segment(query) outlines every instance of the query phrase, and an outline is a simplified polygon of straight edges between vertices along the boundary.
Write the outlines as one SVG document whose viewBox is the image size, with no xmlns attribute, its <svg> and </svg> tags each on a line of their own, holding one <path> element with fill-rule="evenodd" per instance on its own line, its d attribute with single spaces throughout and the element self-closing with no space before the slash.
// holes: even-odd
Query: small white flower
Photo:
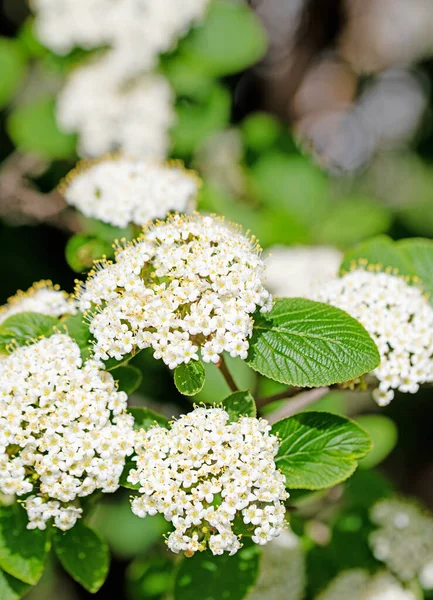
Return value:
<svg viewBox="0 0 433 600">
<path fill-rule="evenodd" d="M 76 310 L 72 300 L 67 293 L 61 290 L 59 286 L 53 284 L 49 281 L 41 281 L 36 283 L 25 292 L 19 291 L 13 296 L 9 298 L 7 304 L 0 308 L 0 323 L 4 321 L 11 316 L 23 312 L 36 312 L 55 317 L 59 317 L 66 314 L 74 314 Z"/>
<path fill-rule="evenodd" d="M 385 273 L 357 269 L 326 284 L 314 295 L 314 299 L 334 305 L 346 311 L 363 325 L 375 342 L 381 355 L 381 364 L 372 372 L 380 382 L 378 389 L 373 392 L 373 396 L 379 405 L 384 406 L 393 399 L 395 390 L 408 393 L 417 393 L 420 384 L 433 381 L 433 309 L 419 288 L 408 284 L 404 279 Z"/>
<path fill-rule="evenodd" d="M 66 201 L 77 208 L 87 217 L 92 217 L 119 227 L 125 227 L 130 223 L 142 225 L 157 218 L 165 218 L 169 212 L 187 213 L 194 209 L 200 181 L 194 173 L 183 168 L 182 163 L 174 162 L 166 164 L 148 160 L 139 160 L 123 157 L 107 158 L 97 162 L 82 163 L 68 175 L 61 188 Z M 187 293 L 185 299 L 189 298 Z"/>
<path fill-rule="evenodd" d="M 29 519 L 28 528 L 46 529 L 47 520 L 54 519 L 54 525 L 63 530 L 70 529 L 81 515 L 81 508 L 75 504 L 77 499 L 99 490 L 107 493 L 114 492 L 119 486 L 119 479 L 124 467 L 126 457 L 132 453 L 133 419 L 126 412 L 127 394 L 118 391 L 111 375 L 103 371 L 101 363 L 92 360 L 82 363 L 79 346 L 68 335 L 57 334 L 28 346 L 20 347 L 0 361 L 0 493 L 27 497 L 23 500 Z M 111 412 L 109 405 L 115 402 L 117 411 Z"/>
<path fill-rule="evenodd" d="M 120 359 L 135 346 L 139 348 L 153 347 L 155 358 L 160 358 L 172 369 L 179 365 L 199 358 L 199 349 L 204 362 L 218 362 L 221 352 L 226 351 L 233 356 L 246 357 L 253 326 L 251 315 L 258 307 L 263 311 L 271 310 L 272 298 L 263 285 L 264 266 L 255 243 L 241 234 L 239 229 L 225 225 L 221 218 L 196 215 L 185 217 L 176 216 L 145 228 L 142 238 L 119 251 L 115 262 L 99 265 L 79 292 L 78 303 L 82 311 L 89 310 L 90 329 L 96 339 L 95 354 L 97 359 L 111 357 Z"/>
<path fill-rule="evenodd" d="M 221 408 L 196 408 L 191 413 L 181 416 L 168 430 L 158 426 L 137 433 L 134 459 L 137 465 L 128 478 L 131 483 L 140 482 L 140 495 L 132 500 L 132 511 L 139 517 L 161 513 L 176 529 L 168 537 L 167 544 L 174 553 L 183 552 L 189 555 L 209 547 L 213 554 L 234 553 L 242 546 L 237 530 L 238 521 L 250 527 L 253 541 L 261 545 L 278 536 L 285 527 L 285 508 L 283 503 L 288 498 L 284 477 L 275 465 L 275 456 L 278 450 L 278 439 L 269 433 L 270 427 L 266 421 L 242 416 L 237 422 L 230 423 L 228 414 Z M 264 500 L 257 500 L 262 490 L 273 490 Z M 163 448 L 162 455 L 154 450 Z M 243 456 L 251 457 L 245 462 Z"/>
</svg>

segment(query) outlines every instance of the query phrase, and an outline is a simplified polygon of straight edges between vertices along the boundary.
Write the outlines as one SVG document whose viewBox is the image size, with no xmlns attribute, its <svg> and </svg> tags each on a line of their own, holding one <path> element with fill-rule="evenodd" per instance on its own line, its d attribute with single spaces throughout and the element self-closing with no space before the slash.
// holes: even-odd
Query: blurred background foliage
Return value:
<svg viewBox="0 0 433 600">
<path fill-rule="evenodd" d="M 176 123 L 171 132 L 171 156 L 182 159 L 204 178 L 198 209 L 223 214 L 255 233 L 264 248 L 276 245 L 330 245 L 344 251 L 370 237 L 386 233 L 394 239 L 422 236 L 433 237 L 433 136 L 432 124 L 433 38 L 433 5 L 430 0 L 310 0 L 251 0 L 249 12 L 240 2 L 214 1 L 205 22 L 182 39 L 175 50 L 161 58 L 158 68 L 168 79 L 176 95 Z M 115 228 L 81 218 L 64 204 L 55 187 L 77 161 L 75 136 L 60 132 L 54 114 L 55 97 L 67 73 L 86 53 L 77 50 L 62 58 L 45 49 L 34 36 L 30 12 L 25 0 L 1 0 L 0 79 L 0 238 L 1 301 L 38 280 L 50 278 L 70 292 L 76 273 L 85 270 L 94 258 L 110 252 L 112 240 L 120 234 Z M 291 526 L 294 531 L 276 553 L 282 565 L 278 572 L 291 571 L 283 586 L 287 599 L 315 598 L 343 568 L 372 572 L 385 565 L 373 554 L 368 538 L 375 527 L 369 513 L 377 500 L 398 493 L 416 497 L 433 510 L 433 416 L 431 391 L 425 388 L 414 397 L 398 395 L 391 405 L 378 411 L 367 393 L 331 392 L 313 408 L 354 416 L 371 435 L 376 445 L 349 483 L 324 493 L 295 496 Z M 166 571 L 176 568 L 157 541 L 167 524 L 160 518 L 135 519 L 122 497 L 124 491 L 104 501 L 95 514 L 94 525 L 108 538 L 114 557 L 113 570 L 97 598 L 162 599 L 169 592 Z M 135 399 L 172 416 L 191 405 L 179 395 L 163 364 L 144 351 L 132 361 L 145 373 Z M 54 565 L 28 598 L 74 600 L 89 596 L 57 572 Z M 282 386 L 256 375 L 242 361 L 232 360 L 229 365 L 240 388 L 255 389 L 261 396 L 280 392 Z M 217 402 L 230 391 L 217 368 L 207 364 L 206 386 L 196 399 Z M 277 598 L 265 576 L 278 559 L 265 557 L 256 598 Z M 427 588 L 422 592 L 416 568 L 409 584 L 415 598 L 429 597 Z"/>
</svg>

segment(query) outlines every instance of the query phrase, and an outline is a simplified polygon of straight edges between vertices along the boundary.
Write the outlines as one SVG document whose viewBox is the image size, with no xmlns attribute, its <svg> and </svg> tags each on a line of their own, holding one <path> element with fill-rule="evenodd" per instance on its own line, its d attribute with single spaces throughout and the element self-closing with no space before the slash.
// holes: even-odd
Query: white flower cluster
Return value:
<svg viewBox="0 0 433 600">
<path fill-rule="evenodd" d="M 128 53 L 139 70 L 151 68 L 156 64 L 158 55 L 173 48 L 179 38 L 186 34 L 191 27 L 203 19 L 209 0 L 133 0 L 32 0 L 32 7 L 36 14 L 36 31 L 43 44 L 57 53 L 66 54 L 76 46 L 88 49 L 109 46 L 112 53 Z"/>
<path fill-rule="evenodd" d="M 165 164 L 147 160 L 137 160 L 124 157 L 113 158 L 109 157 L 101 161 L 81 164 L 68 175 L 61 188 L 66 201 L 77 208 L 87 217 L 92 217 L 119 227 L 125 227 L 130 223 L 142 225 L 157 218 L 164 218 L 170 212 L 189 212 L 195 208 L 200 179 L 191 171 L 186 171 L 181 163 L 175 162 Z"/>
<path fill-rule="evenodd" d="M 372 577 L 368 572 L 360 569 L 351 569 L 340 573 L 319 596 L 315 600 L 346 600 L 350 598 L 353 600 L 416 600 L 415 594 L 410 590 L 402 586 L 400 582 L 387 571 L 380 572 Z"/>
<path fill-rule="evenodd" d="M 172 369 L 179 365 L 199 358 L 199 350 L 204 361 L 217 363 L 222 352 L 227 351 L 234 357 L 246 358 L 253 326 L 251 314 L 259 307 L 263 313 L 271 309 L 272 299 L 262 283 L 264 266 L 254 241 L 243 236 L 237 228 L 225 225 L 222 218 L 196 215 L 190 216 L 176 215 L 145 229 L 142 238 L 118 252 L 115 263 L 101 263 L 99 269 L 92 273 L 82 289 L 78 290 L 80 310 L 89 311 L 90 329 L 96 340 L 94 349 L 96 358 L 105 360 L 112 356 L 118 360 L 135 348 L 153 347 L 155 358 L 160 358 Z"/>
<path fill-rule="evenodd" d="M 310 247 L 306 246 L 296 246 L 290 247 L 276 246 L 269 249 L 265 258 L 268 288 L 275 296 L 286 297 L 301 297 L 308 296 L 321 286 L 336 277 L 342 260 L 342 253 L 335 248 L 323 246 Z"/>
<path fill-rule="evenodd" d="M 323 286 L 318 292 L 314 299 L 334 305 L 346 311 L 363 325 L 375 341 L 381 356 L 381 364 L 372 372 L 380 382 L 373 395 L 378 404 L 382 406 L 387 404 L 394 398 L 394 389 L 402 392 L 417 393 L 420 384 L 433 381 L 433 309 L 419 288 L 410 285 L 402 278 L 390 274 L 357 269 Z"/>
<path fill-rule="evenodd" d="M 401 499 L 385 499 L 376 503 L 371 510 L 371 519 L 379 528 L 370 535 L 369 541 L 375 558 L 385 563 L 389 569 L 397 575 L 402 581 L 409 581 L 421 574 L 428 584 L 428 568 L 433 561 L 433 517 L 416 505 Z"/>
<path fill-rule="evenodd" d="M 122 63 L 115 65 L 104 56 L 98 60 L 89 63 L 74 70 L 58 95 L 57 104 L 57 120 L 64 131 L 79 134 L 78 150 L 82 156 L 98 157 L 106 153 L 120 150 L 127 154 L 138 156 L 166 157 L 169 145 L 169 129 L 174 124 L 173 94 L 168 82 L 163 76 L 152 73 L 146 73 L 126 83 L 121 80 L 125 67 Z"/>
<path fill-rule="evenodd" d="M 40 281 L 32 285 L 26 292 L 18 291 L 14 296 L 10 297 L 5 305 L 0 308 L 0 323 L 13 315 L 24 312 L 36 312 L 55 317 L 59 317 L 66 314 L 74 314 L 76 309 L 72 300 L 66 292 L 60 290 L 59 285 L 54 285 L 49 281 Z"/>
<path fill-rule="evenodd" d="M 139 484 L 141 495 L 132 500 L 132 510 L 139 518 L 160 513 L 176 527 L 167 540 L 168 547 L 175 553 L 182 551 L 189 555 L 209 548 L 214 555 L 229 553 L 233 555 L 242 546 L 237 528 L 249 530 L 255 543 L 263 545 L 279 535 L 285 527 L 285 508 L 283 502 L 288 496 L 285 487 L 285 478 L 277 468 L 274 461 L 279 445 L 277 437 L 269 434 L 270 426 L 266 421 L 242 416 L 237 422 L 230 423 L 228 414 L 221 408 L 196 408 L 191 413 L 182 416 L 173 423 L 170 430 L 157 426 L 138 433 L 135 450 L 136 469 L 131 470 L 128 479 L 133 484 Z"/>
<path fill-rule="evenodd" d="M 99 490 L 108 493 L 117 490 L 126 457 L 133 452 L 133 418 L 125 412 L 127 399 L 126 393 L 118 391 L 111 375 L 101 369 L 101 365 L 94 360 L 82 363 L 79 346 L 68 335 L 56 334 L 31 345 L 21 347 L 0 361 L 0 493 L 25 496 L 23 502 L 29 517 L 28 528 L 45 529 L 47 521 L 53 518 L 55 527 L 66 530 L 72 527 L 81 514 L 78 499 Z"/>
</svg>

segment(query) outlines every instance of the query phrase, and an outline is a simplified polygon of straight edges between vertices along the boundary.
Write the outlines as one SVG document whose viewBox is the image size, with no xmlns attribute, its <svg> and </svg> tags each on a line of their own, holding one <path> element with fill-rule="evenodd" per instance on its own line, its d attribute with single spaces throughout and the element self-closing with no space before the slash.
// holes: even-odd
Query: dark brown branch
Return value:
<svg viewBox="0 0 433 600">
<path fill-rule="evenodd" d="M 224 377 L 232 392 L 237 392 L 238 388 L 230 372 L 229 371 L 224 358 L 225 357 L 221 356 L 219 362 L 215 365 L 217 366 Z"/>
</svg>

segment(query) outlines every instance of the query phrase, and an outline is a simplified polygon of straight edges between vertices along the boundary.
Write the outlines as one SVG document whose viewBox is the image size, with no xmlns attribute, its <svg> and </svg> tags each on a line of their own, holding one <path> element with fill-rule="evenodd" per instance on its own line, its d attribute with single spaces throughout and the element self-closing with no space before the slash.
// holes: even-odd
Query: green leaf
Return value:
<svg viewBox="0 0 433 600">
<path fill-rule="evenodd" d="M 276 464 L 286 477 L 286 485 L 288 489 L 296 489 L 317 490 L 333 486 L 347 479 L 356 469 L 358 460 L 366 455 L 371 449 L 372 445 L 369 436 L 354 422 L 341 416 L 318 412 L 309 412 L 295 415 L 275 423 L 272 428 L 272 433 L 279 436 L 280 445 L 276 460 Z"/>
<path fill-rule="evenodd" d="M 113 376 L 114 380 L 118 382 L 118 389 L 130 395 L 131 394 L 138 389 L 142 380 L 142 375 L 139 369 L 135 367 L 129 365 L 127 366 L 121 366 L 111 371 L 111 375 Z"/>
<path fill-rule="evenodd" d="M 189 396 L 193 396 L 202 390 L 205 382 L 205 370 L 201 361 L 192 360 L 187 364 L 184 363 L 176 367 L 174 374 L 174 381 L 177 388 L 182 394 Z"/>
<path fill-rule="evenodd" d="M 264 112 L 257 112 L 249 115 L 245 118 L 241 124 L 241 129 L 246 146 L 258 152 L 262 152 L 275 144 L 281 132 L 282 127 L 279 121 L 273 116 Z"/>
<path fill-rule="evenodd" d="M 134 417 L 134 429 L 138 430 L 143 429 L 147 430 L 156 425 L 167 428 L 169 427 L 169 421 L 166 417 L 151 410 L 145 407 L 128 407 L 127 411 Z"/>
<path fill-rule="evenodd" d="M 373 443 L 373 447 L 370 453 L 358 463 L 361 468 L 368 469 L 374 467 L 382 462 L 390 453 L 396 445 L 398 437 L 398 431 L 396 425 L 390 418 L 383 415 L 361 415 L 356 417 L 356 422 L 368 433 Z"/>
<path fill-rule="evenodd" d="M 128 481 L 129 474 L 132 469 L 136 469 L 137 465 L 135 461 L 132 460 L 132 456 L 126 459 L 124 468 L 119 479 L 119 485 L 127 489 L 134 490 L 138 490 L 141 486 L 139 483 L 133 484 Z"/>
<path fill-rule="evenodd" d="M 127 571 L 127 584 L 128 596 L 133 600 L 158 600 L 167 597 L 166 595 L 170 590 L 172 582 L 173 563 L 166 555 L 160 556 L 151 555 L 144 559 L 134 561 L 129 567 Z"/>
<path fill-rule="evenodd" d="M 12 343 L 16 343 L 18 346 L 22 346 L 37 339 L 42 336 L 47 337 L 53 334 L 56 326 L 60 323 L 57 318 L 34 312 L 23 312 L 11 316 L 4 321 L 0 326 L 0 351 L 7 352 L 7 346 Z"/>
<path fill-rule="evenodd" d="M 103 257 L 109 257 L 113 255 L 113 249 L 111 244 L 100 238 L 92 235 L 82 234 L 75 234 L 67 241 L 65 252 L 66 260 L 69 265 L 75 272 L 80 273 L 87 271 L 92 268 L 94 261 Z"/>
<path fill-rule="evenodd" d="M 181 99 L 176 107 L 176 113 L 177 117 L 176 122 L 171 131 L 171 138 L 173 146 L 171 153 L 176 156 L 184 156 L 190 154 L 195 151 L 202 141 L 215 132 L 223 129 L 229 121 L 231 106 L 231 98 L 229 93 L 226 89 L 219 85 L 214 84 L 206 93 L 204 97 L 195 100 L 189 99 Z"/>
<path fill-rule="evenodd" d="M 412 276 L 415 274 L 413 266 L 410 261 L 400 249 L 398 245 L 392 239 L 385 235 L 381 235 L 360 244 L 346 253 L 340 268 L 340 273 L 344 273 L 349 271 L 355 267 L 361 262 L 361 264 L 380 265 L 380 271 L 394 271 L 403 276 Z"/>
<path fill-rule="evenodd" d="M 245 543 L 244 547 L 239 550 L 233 557 L 226 554 L 219 556 L 212 556 L 206 553 L 197 553 L 192 557 L 182 561 L 176 575 L 174 587 L 174 600 L 197 600 L 198 596 L 202 600 L 242 600 L 253 586 L 257 578 L 259 566 L 260 550 L 257 545 L 250 543 Z"/>
<path fill-rule="evenodd" d="M 234 3 L 228 0 L 213 0 L 209 7 L 206 17 L 200 25 L 191 31 L 187 38 L 180 42 L 178 50 L 180 54 L 195 58 L 201 71 L 214 77 L 220 77 L 238 72 L 257 62 L 264 55 L 267 45 L 265 32 L 259 20 L 251 9 L 240 3 Z"/>
<path fill-rule="evenodd" d="M 26 73 L 26 56 L 20 43 L 16 40 L 0 37 L 0 107 L 3 108 L 12 98 L 23 80 Z"/>
<path fill-rule="evenodd" d="M 30 586 L 12 577 L 5 572 L 0 570 L 0 596 L 1 600 L 18 600 L 24 596 L 29 590 Z"/>
<path fill-rule="evenodd" d="M 131 225 L 124 228 L 117 227 L 99 220 L 84 216 L 83 214 L 79 213 L 79 219 L 81 226 L 83 232 L 97 238 L 110 244 L 110 247 L 116 239 L 119 240 L 124 238 L 129 240 L 133 239 L 133 228 Z"/>
<path fill-rule="evenodd" d="M 74 527 L 67 532 L 56 531 L 54 538 L 54 546 L 56 554 L 63 567 L 71 576 L 76 581 L 91 593 L 96 593 L 101 587 L 105 581 L 108 574 L 109 566 L 109 552 L 107 544 L 100 537 L 96 532 L 85 525 L 79 520 Z"/>
<path fill-rule="evenodd" d="M 256 415 L 256 407 L 253 396 L 248 391 L 240 391 L 232 394 L 223 400 L 222 405 L 229 415 L 231 421 L 236 421 L 240 416 L 255 417 Z"/>
<path fill-rule="evenodd" d="M 422 287 L 429 295 L 430 302 L 433 302 L 433 241 L 422 238 L 403 239 L 397 243 L 397 247 L 407 260 L 411 262 L 415 275 L 421 279 Z"/>
<path fill-rule="evenodd" d="M 93 337 L 86 322 L 83 321 L 83 313 L 77 313 L 77 314 L 68 316 L 61 320 L 60 325 L 65 325 L 68 335 L 79 345 L 82 359 L 85 360 L 90 356 L 92 348 L 92 341 Z"/>
<path fill-rule="evenodd" d="M 19 106 L 11 113 L 7 121 L 7 131 L 14 144 L 23 152 L 35 153 L 46 159 L 65 159 L 74 156 L 76 137 L 62 132 L 58 128 L 56 122 L 54 100 L 50 98 L 42 98 L 32 103 Z"/>
<path fill-rule="evenodd" d="M 25 583 L 35 585 L 43 573 L 47 553 L 50 547 L 48 532 L 37 529 L 27 529 L 28 519 L 25 510 L 17 504 L 0 508 L 0 568 L 13 577 Z"/>
<path fill-rule="evenodd" d="M 352 380 L 377 367 L 380 361 L 378 350 L 367 332 L 358 322 L 343 311 L 329 305 L 299 298 L 282 299 L 276 301 L 274 308 L 270 313 L 256 313 L 254 327 L 247 362 L 254 369 L 263 375 L 279 382 L 302 387 L 319 387 Z"/>
</svg>

